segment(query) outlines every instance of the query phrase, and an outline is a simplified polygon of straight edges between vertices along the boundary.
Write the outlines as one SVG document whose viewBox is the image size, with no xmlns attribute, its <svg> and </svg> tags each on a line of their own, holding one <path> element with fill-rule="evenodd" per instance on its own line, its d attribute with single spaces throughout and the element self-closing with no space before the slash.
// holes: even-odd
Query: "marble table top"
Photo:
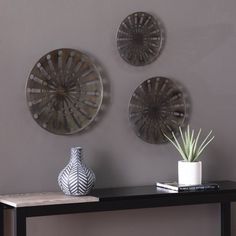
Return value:
<svg viewBox="0 0 236 236">
<path fill-rule="evenodd" d="M 74 203 L 99 202 L 99 198 L 91 196 L 68 196 L 61 192 L 46 192 L 44 193 L 34 193 L 18 194 L 4 195 L 0 195 L 0 202 L 5 204 L 16 208 L 20 207 L 41 206 L 46 205 L 71 204 Z"/>
</svg>

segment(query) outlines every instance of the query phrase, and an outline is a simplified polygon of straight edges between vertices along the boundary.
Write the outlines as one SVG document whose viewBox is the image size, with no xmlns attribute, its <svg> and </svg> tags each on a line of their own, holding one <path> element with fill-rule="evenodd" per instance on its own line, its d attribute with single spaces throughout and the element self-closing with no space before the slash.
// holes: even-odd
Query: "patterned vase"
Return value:
<svg viewBox="0 0 236 236">
<path fill-rule="evenodd" d="M 70 160 L 66 167 L 61 171 L 58 177 L 58 183 L 62 191 L 67 195 L 71 195 L 78 196 L 87 195 L 93 187 L 96 179 L 95 176 L 94 172 L 83 163 L 82 154 L 82 148 L 80 147 L 73 147 L 75 148 L 71 148 L 71 155 Z"/>
</svg>

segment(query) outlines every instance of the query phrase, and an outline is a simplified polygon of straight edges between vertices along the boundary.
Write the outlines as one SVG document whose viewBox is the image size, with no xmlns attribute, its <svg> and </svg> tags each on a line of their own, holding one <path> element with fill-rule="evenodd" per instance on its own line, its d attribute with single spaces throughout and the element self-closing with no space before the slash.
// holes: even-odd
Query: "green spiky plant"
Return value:
<svg viewBox="0 0 236 236">
<path fill-rule="evenodd" d="M 214 136 L 210 137 L 212 133 L 212 129 L 201 143 L 200 145 L 199 140 L 199 138 L 201 133 L 201 129 L 200 128 L 195 138 L 194 136 L 194 132 L 195 134 L 194 128 L 191 132 L 189 124 L 186 131 L 184 133 L 181 128 L 180 126 L 179 129 L 182 143 L 179 142 L 176 137 L 173 131 L 172 133 L 173 139 L 164 134 L 165 137 L 171 142 L 181 155 L 184 160 L 188 162 L 196 162 L 202 153 L 203 151 L 207 146 L 214 138 Z"/>
</svg>

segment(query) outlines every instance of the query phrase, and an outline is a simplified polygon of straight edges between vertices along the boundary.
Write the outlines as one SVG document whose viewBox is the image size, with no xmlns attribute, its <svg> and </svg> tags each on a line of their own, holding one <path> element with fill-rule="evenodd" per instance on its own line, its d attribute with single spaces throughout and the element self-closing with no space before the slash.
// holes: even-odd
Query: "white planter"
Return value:
<svg viewBox="0 0 236 236">
<path fill-rule="evenodd" d="M 195 162 L 189 162 L 181 160 L 182 161 L 178 161 L 178 183 L 184 185 L 197 185 L 202 183 L 202 165 L 201 161 Z"/>
</svg>

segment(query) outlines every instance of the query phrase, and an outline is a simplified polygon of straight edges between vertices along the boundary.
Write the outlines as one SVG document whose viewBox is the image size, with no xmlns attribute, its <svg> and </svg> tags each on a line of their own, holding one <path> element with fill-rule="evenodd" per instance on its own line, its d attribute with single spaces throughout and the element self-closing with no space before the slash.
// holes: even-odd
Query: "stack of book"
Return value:
<svg viewBox="0 0 236 236">
<path fill-rule="evenodd" d="M 183 191 L 206 191 L 213 190 L 211 191 L 217 190 L 219 189 L 219 185 L 216 183 L 205 183 L 198 185 L 181 185 L 176 182 L 157 182 L 156 184 L 157 188 L 166 189 L 180 192 Z"/>
</svg>

